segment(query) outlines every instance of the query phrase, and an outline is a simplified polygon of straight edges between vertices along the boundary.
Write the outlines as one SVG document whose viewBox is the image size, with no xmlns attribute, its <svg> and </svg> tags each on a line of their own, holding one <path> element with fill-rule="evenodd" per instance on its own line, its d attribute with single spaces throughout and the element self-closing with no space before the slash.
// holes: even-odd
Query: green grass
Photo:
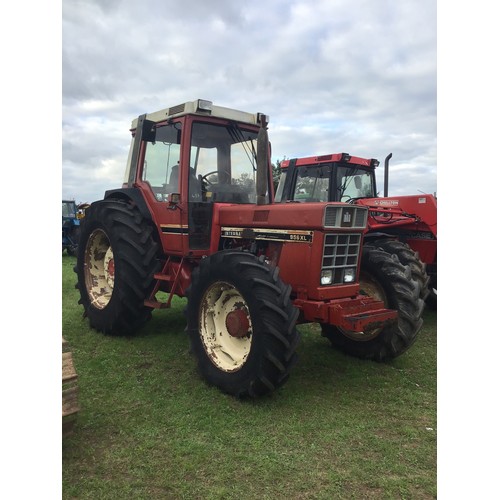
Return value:
<svg viewBox="0 0 500 500">
<path fill-rule="evenodd" d="M 436 312 L 426 311 L 423 328 L 416 342 L 408 352 L 390 363 L 382 364 L 354 359 L 335 351 L 319 333 L 317 325 L 300 325 L 302 341 L 298 348 L 299 360 L 288 382 L 271 396 L 252 401 L 238 400 L 206 385 L 197 373 L 194 359 L 190 353 L 183 312 L 185 300 L 174 299 L 172 309 L 154 312 L 152 320 L 133 338 L 108 337 L 90 329 L 79 305 L 73 270 L 75 258 L 64 255 L 62 260 L 63 276 L 63 335 L 70 344 L 79 380 L 81 410 L 72 435 L 64 439 L 62 454 L 63 498 L 115 499 L 229 499 L 436 498 L 436 350 Z"/>
</svg>

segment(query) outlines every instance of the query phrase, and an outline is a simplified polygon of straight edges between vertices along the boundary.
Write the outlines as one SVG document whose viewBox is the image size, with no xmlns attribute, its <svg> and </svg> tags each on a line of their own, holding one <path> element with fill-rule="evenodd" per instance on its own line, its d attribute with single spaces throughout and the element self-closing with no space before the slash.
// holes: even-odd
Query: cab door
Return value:
<svg viewBox="0 0 500 500">
<path fill-rule="evenodd" d="M 180 255 L 184 254 L 188 231 L 187 216 L 183 214 L 183 203 L 171 203 L 172 194 L 181 195 L 181 179 L 182 151 L 181 146 L 182 128 L 182 121 L 172 123 L 156 125 L 155 140 L 144 142 L 142 154 L 143 159 L 141 173 L 137 183 L 141 185 L 147 203 L 151 209 L 153 217 L 157 225 L 165 252 Z"/>
</svg>

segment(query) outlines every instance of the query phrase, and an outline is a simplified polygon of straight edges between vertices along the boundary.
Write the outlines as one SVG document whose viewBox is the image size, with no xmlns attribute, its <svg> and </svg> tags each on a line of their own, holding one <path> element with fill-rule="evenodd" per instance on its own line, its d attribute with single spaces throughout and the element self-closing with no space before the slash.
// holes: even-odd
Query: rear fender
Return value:
<svg viewBox="0 0 500 500">
<path fill-rule="evenodd" d="M 143 194 L 141 190 L 137 188 L 120 188 L 122 189 L 109 190 L 105 192 L 104 199 L 117 199 L 127 201 L 137 206 L 142 216 L 147 220 L 152 221 L 151 213 L 145 201 Z"/>
<path fill-rule="evenodd" d="M 378 239 L 383 238 L 387 238 L 397 240 L 395 239 L 399 239 L 393 235 L 387 233 L 379 232 L 369 232 L 365 234 L 363 238 L 365 243 L 368 242 Z"/>
</svg>

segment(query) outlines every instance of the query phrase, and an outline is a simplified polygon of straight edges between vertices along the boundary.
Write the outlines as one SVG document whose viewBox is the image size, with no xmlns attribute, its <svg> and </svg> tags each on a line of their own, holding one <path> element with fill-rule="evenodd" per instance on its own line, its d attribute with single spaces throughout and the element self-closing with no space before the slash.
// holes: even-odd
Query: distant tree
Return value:
<svg viewBox="0 0 500 500">
<path fill-rule="evenodd" d="M 245 191 L 249 192 L 249 193 L 254 191 L 255 189 L 255 183 L 253 179 L 251 179 L 248 173 L 241 173 L 240 178 L 233 178 L 232 180 L 232 184 L 241 186 Z"/>
</svg>

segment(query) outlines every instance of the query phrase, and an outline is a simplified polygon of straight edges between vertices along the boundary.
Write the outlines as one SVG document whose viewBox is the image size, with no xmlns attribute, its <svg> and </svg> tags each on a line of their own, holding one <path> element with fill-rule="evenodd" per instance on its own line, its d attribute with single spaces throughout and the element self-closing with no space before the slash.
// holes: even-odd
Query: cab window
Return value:
<svg viewBox="0 0 500 500">
<path fill-rule="evenodd" d="M 155 142 L 148 142 L 146 149 L 142 180 L 149 183 L 158 201 L 166 201 L 169 193 L 179 193 L 179 174 L 178 176 L 180 158 L 181 126 L 179 123 L 168 125 L 157 127 L 156 133 Z"/>
</svg>

